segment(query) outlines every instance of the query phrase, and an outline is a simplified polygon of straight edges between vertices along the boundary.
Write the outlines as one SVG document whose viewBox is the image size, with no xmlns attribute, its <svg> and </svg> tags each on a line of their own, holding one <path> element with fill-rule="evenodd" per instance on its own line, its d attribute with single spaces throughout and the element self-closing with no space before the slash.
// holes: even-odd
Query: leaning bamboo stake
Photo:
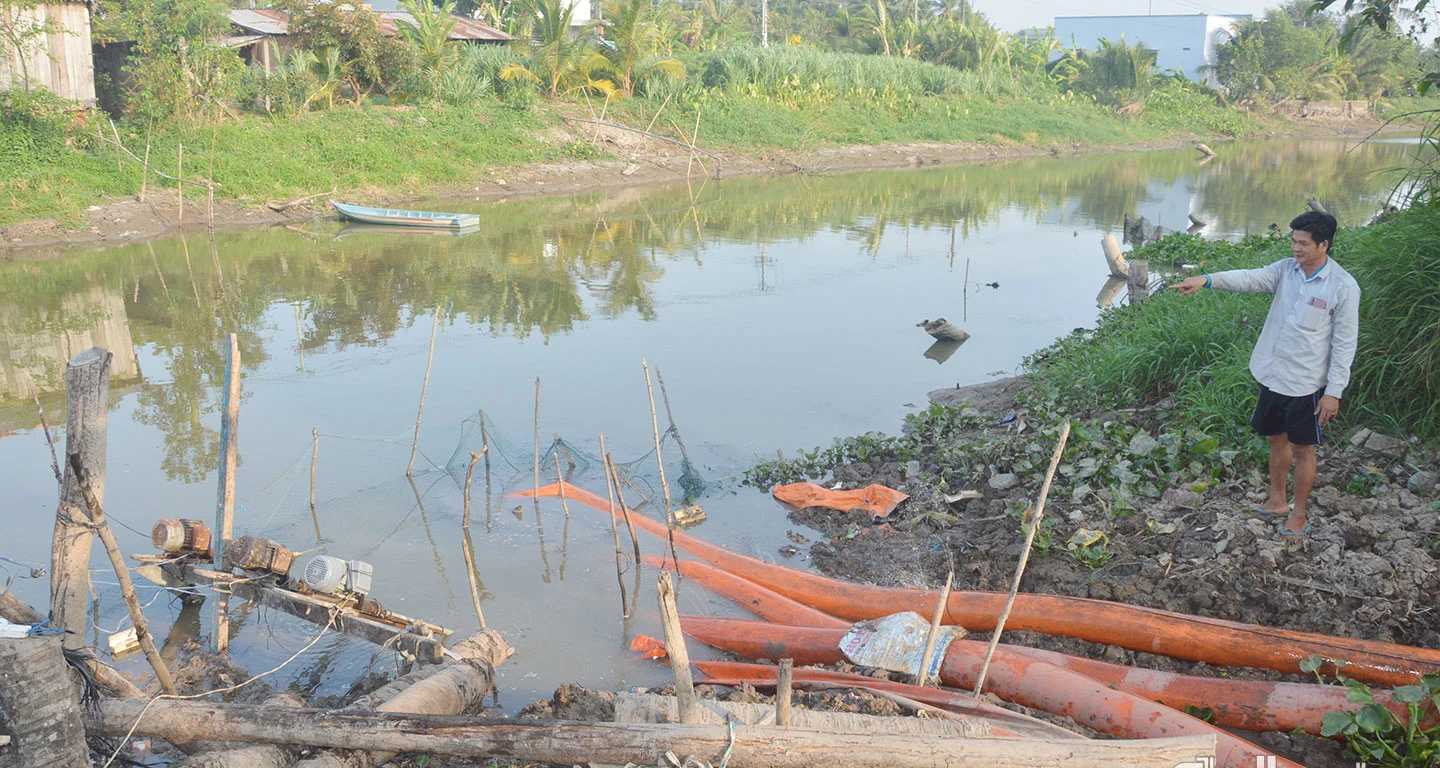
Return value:
<svg viewBox="0 0 1440 768">
<path fill-rule="evenodd" d="M 678 702 L 681 724 L 694 724 L 699 722 L 699 717 L 688 655 L 676 605 L 674 587 L 670 572 L 662 570 L 658 580 L 659 603 L 665 637 L 666 648 L 676 680 L 676 697 Z"/>
<path fill-rule="evenodd" d="M 673 514 L 670 494 L 664 471 L 660 434 L 658 427 L 658 418 L 653 393 L 653 388 L 648 368 L 648 362 L 642 357 L 642 367 L 645 373 L 650 408 L 652 416 L 652 427 L 659 478 L 662 488 L 665 505 L 667 528 L 669 529 L 668 542 L 669 555 L 674 562 L 679 573 L 678 558 L 675 551 L 674 534 L 675 519 Z"/>
<path fill-rule="evenodd" d="M 71 453 L 68 458 L 79 489 L 84 497 L 91 523 L 101 538 L 118 579 L 125 602 L 140 645 L 164 692 L 174 696 L 177 692 L 174 682 L 154 643 L 123 557 L 116 541 L 106 521 L 103 508 L 90 485 L 88 474 L 78 453 Z"/>
<path fill-rule="evenodd" d="M 123 173 L 123 156 L 122 151 L 123 145 L 118 134 L 118 130 L 115 125 L 112 119 L 107 118 L 111 128 L 115 143 L 117 147 L 116 153 L 117 169 L 117 173 Z"/>
<path fill-rule="evenodd" d="M 604 438 L 602 433 L 600 440 L 602 459 L 605 463 L 605 472 L 607 484 L 607 490 L 614 542 L 616 574 L 622 600 L 622 618 L 629 619 L 628 602 L 623 576 L 621 541 L 618 534 L 618 523 L 615 504 L 615 491 L 608 465 L 608 460 L 605 460 Z"/>
<path fill-rule="evenodd" d="M 775 701 L 775 722 L 777 726 L 789 726 L 791 722 L 792 684 L 794 661 L 790 658 L 782 658 L 779 663 L 777 675 L 777 687 Z"/>
<path fill-rule="evenodd" d="M 481 603 L 472 542 L 467 517 L 467 524 L 462 527 L 462 552 L 465 558 L 467 575 L 471 591 L 473 606 L 476 612 L 481 630 L 487 629 Z M 468 481 L 466 499 L 468 516 Z M 472 458 L 471 469 L 473 469 L 474 460 Z M 476 455 L 472 453 L 472 457 Z"/>
<path fill-rule="evenodd" d="M 604 458 L 620 507 L 621 512 L 624 518 L 631 537 L 637 569 L 641 559 L 640 549 L 630 510 L 623 497 L 619 482 L 620 473 L 609 453 L 605 453 Z"/>
<path fill-rule="evenodd" d="M 309 504 L 313 515 L 316 511 L 315 492 L 316 494 L 316 476 L 318 456 L 318 428 L 312 428 L 312 459 L 310 475 Z"/>
<path fill-rule="evenodd" d="M 469 528 L 471 497 L 470 491 L 473 473 L 477 461 L 485 455 L 488 451 L 488 446 L 482 446 L 482 451 L 478 453 L 474 452 L 470 452 L 470 460 L 465 477 L 462 528 Z"/>
<path fill-rule="evenodd" d="M 437 306 L 432 323 L 432 333 L 430 338 L 429 351 L 426 370 L 422 387 L 422 391 L 417 412 L 416 424 L 412 446 L 412 451 L 407 468 L 407 477 L 413 476 L 413 468 L 418 450 L 418 441 L 423 414 L 423 409 L 433 362 L 434 351 L 436 335 L 441 308 Z"/>
<path fill-rule="evenodd" d="M 558 485 L 560 493 L 560 497 L 565 516 L 567 520 L 571 517 L 565 492 L 565 479 L 560 466 L 559 457 L 557 452 L 551 452 L 553 457 L 557 473 Z"/>
<path fill-rule="evenodd" d="M 949 573 L 936 605 L 920 662 L 920 667 L 915 676 L 917 686 L 925 686 L 929 673 L 931 656 L 934 651 L 938 636 L 939 628 L 947 607 L 952 587 L 954 573 L 953 568 Z"/>
<path fill-rule="evenodd" d="M 1033 514 L 1008 596 L 990 639 L 990 642 L 974 687 L 974 695 L 979 697 L 992 659 L 1007 620 L 1011 612 L 1036 534 L 1041 523 L 1044 507 L 1053 478 L 1061 459 L 1070 431 L 1070 423 L 1068 420 L 1062 424 L 1060 435 Z"/>
</svg>

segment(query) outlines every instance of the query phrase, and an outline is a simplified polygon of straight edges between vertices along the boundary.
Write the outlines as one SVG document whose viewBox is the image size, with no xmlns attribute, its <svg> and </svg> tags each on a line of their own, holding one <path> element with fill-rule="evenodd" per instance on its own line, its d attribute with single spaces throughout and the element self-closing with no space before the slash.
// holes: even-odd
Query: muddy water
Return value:
<svg viewBox="0 0 1440 768">
<path fill-rule="evenodd" d="M 299 550 L 365 559 L 375 566 L 374 594 L 387 608 L 451 626 L 462 636 L 478 626 L 470 576 L 489 625 L 505 633 L 520 652 L 502 672 L 502 705 L 516 708 L 571 680 L 605 688 L 658 683 L 665 674 L 623 650 L 633 632 L 657 633 L 653 569 L 623 574 L 637 613 L 623 620 L 607 516 L 577 504 L 529 503 L 503 496 L 533 483 L 535 380 L 541 380 L 542 483 L 554 481 L 553 445 L 577 461 L 569 481 L 604 495 L 597 459 L 599 434 L 656 508 L 661 506 L 642 357 L 661 372 L 709 517 L 699 535 L 775 561 L 791 527 L 776 504 L 736 480 L 752 461 L 869 430 L 893 430 L 930 390 L 1013 373 L 1026 354 L 1096 319 L 1105 272 L 1098 241 L 1133 213 L 1168 229 L 1184 229 L 1193 213 L 1210 237 L 1235 237 L 1284 224 L 1315 194 L 1349 224 L 1376 211 L 1392 181 L 1376 172 L 1402 163 L 1407 146 L 1312 140 L 1224 146 L 1218 159 L 1200 165 L 1191 150 L 1021 160 L 945 168 L 701 183 L 512 202 L 430 201 L 434 208 L 479 212 L 483 232 L 465 237 L 369 230 L 328 221 L 71 252 L 0 266 L 0 470 L 4 564 L 22 598 L 44 605 L 46 588 L 19 563 L 46 563 L 56 487 L 29 392 L 38 390 L 50 422 L 63 421 L 63 363 L 94 343 L 113 350 L 107 510 L 127 551 L 151 551 L 145 534 L 158 517 L 213 519 L 224 333 L 238 331 L 244 366 L 236 532 L 266 535 Z M 319 693 L 338 693 L 367 665 L 387 669 L 395 660 L 363 642 L 331 634 L 276 675 L 276 682 Z M 233 654 L 252 671 L 268 670 L 311 642 L 316 628 L 276 612 L 235 608 Z M 147 613 L 158 633 L 209 635 L 209 616 L 146 586 Z M 94 580 L 101 599 L 96 640 L 126 624 L 114 580 L 97 548 Z M 973 335 L 962 347 L 937 349 L 916 323 L 943 315 Z M 490 447 L 472 482 L 469 574 L 463 549 L 464 480 L 470 452 Z M 405 477 L 433 327 L 436 339 L 413 479 Z M 740 612 L 695 588 L 681 588 L 681 612 Z M 679 504 L 680 450 L 668 437 L 665 463 Z M 312 459 L 316 486 L 314 514 L 309 502 Z M 124 668 L 143 675 L 143 661 L 128 659 Z M 658 390 L 660 429 L 669 422 Z"/>
</svg>

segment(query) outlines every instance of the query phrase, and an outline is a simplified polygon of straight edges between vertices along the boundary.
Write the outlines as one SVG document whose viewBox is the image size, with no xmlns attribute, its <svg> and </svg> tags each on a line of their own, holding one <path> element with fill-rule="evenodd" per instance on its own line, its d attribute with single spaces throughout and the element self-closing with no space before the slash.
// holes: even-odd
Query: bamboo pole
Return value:
<svg viewBox="0 0 1440 768">
<path fill-rule="evenodd" d="M 103 507 L 90 484 L 88 476 L 79 453 L 71 453 L 68 457 L 69 465 L 75 476 L 77 486 L 84 498 L 89 513 L 88 517 L 104 545 L 119 582 L 124 600 L 141 647 L 165 694 L 175 695 L 177 691 L 173 680 L 155 645 L 129 574 L 129 570 L 105 518 Z"/>
<path fill-rule="evenodd" d="M 153 118 L 147 128 L 145 152 L 141 167 L 141 184 L 137 202 L 145 203 L 145 196 L 148 182 L 149 168 L 148 159 L 149 161 L 151 146 L 151 136 L 153 129 Z"/>
<path fill-rule="evenodd" d="M 462 527 L 469 529 L 471 499 L 471 485 L 474 468 L 477 461 L 485 455 L 488 451 L 488 446 L 482 446 L 482 451 L 478 453 L 474 452 L 470 452 L 470 460 L 465 477 Z"/>
<path fill-rule="evenodd" d="M 416 424 L 412 446 L 412 451 L 406 473 L 408 478 L 413 475 L 413 468 L 418 448 L 418 441 L 422 422 L 425 397 L 428 390 L 428 383 L 433 363 L 434 350 L 440 310 L 437 305 L 432 323 L 432 333 L 430 339 L 426 370 L 422 387 L 422 391 L 417 412 Z"/>
<path fill-rule="evenodd" d="M 679 573 L 679 564 L 674 542 L 674 528 L 675 522 L 670 494 L 664 471 L 660 434 L 658 427 L 658 418 L 653 393 L 653 388 L 648 368 L 648 362 L 642 357 L 642 367 L 645 373 L 650 408 L 652 416 L 652 433 L 654 440 L 656 459 L 664 499 L 668 532 L 668 546 L 669 554 L 676 566 L 676 572 Z"/>
<path fill-rule="evenodd" d="M 604 438 L 603 433 L 600 437 L 600 446 L 607 484 L 607 490 L 614 542 L 616 574 L 622 600 L 622 618 L 629 619 L 628 602 L 623 576 L 621 541 L 618 534 L 618 517 L 615 513 L 615 490 L 609 469 L 608 461 L 605 457 Z"/>
<path fill-rule="evenodd" d="M 486 620 L 482 609 L 472 541 L 467 518 L 467 522 L 462 528 L 462 551 L 465 558 L 467 575 L 469 582 L 473 604 L 481 630 L 486 629 Z M 468 481 L 466 498 L 468 515 Z M 471 468 L 473 469 L 474 460 L 472 459 Z"/>
<path fill-rule="evenodd" d="M 533 476 L 535 489 L 540 488 L 540 458 L 539 436 L 541 392 L 541 386 L 540 377 L 536 377 L 535 391 L 534 430 L 534 453 Z M 538 510 L 538 495 L 536 497 Z"/>
<path fill-rule="evenodd" d="M 676 697 L 678 702 L 681 724 L 694 724 L 700 722 L 688 655 L 676 605 L 674 587 L 670 572 L 662 569 L 658 581 L 659 604 L 665 637 L 666 648 L 676 680 Z"/>
<path fill-rule="evenodd" d="M 214 550 L 216 563 L 222 572 L 230 569 L 225 553 L 233 533 L 235 490 L 235 474 L 238 455 L 238 421 L 240 401 L 241 361 L 237 335 L 232 333 L 228 337 L 222 402 L 220 475 L 218 479 L 217 519 L 214 534 L 217 538 Z M 228 598 L 221 594 L 214 605 L 214 647 L 217 653 L 224 653 L 228 647 Z"/>
<path fill-rule="evenodd" d="M 669 431 L 673 432 L 684 461 L 688 463 L 690 460 L 673 415 L 667 389 L 661 372 L 657 365 L 656 374 L 656 379 L 660 387 L 662 394 L 662 400 L 667 412 L 667 418 L 669 422 Z"/>
<path fill-rule="evenodd" d="M 780 660 L 777 675 L 777 688 L 775 702 L 775 722 L 777 726 L 789 726 L 791 722 L 792 682 L 794 661 L 790 658 L 784 658 Z"/>
<path fill-rule="evenodd" d="M 183 142 L 178 144 L 177 153 L 177 172 L 176 176 L 177 188 L 177 227 L 183 224 Z"/>
<path fill-rule="evenodd" d="M 316 478 L 318 455 L 318 428 L 312 428 L 312 459 L 310 473 L 309 504 L 313 515 L 316 510 L 316 503 L 315 499 L 316 489 Z"/>
<path fill-rule="evenodd" d="M 931 657 L 935 649 L 940 625 L 946 610 L 953 583 L 954 572 L 953 568 L 949 573 L 936 605 L 920 662 L 920 667 L 915 676 L 917 686 L 925 686 L 929 673 Z"/>
<path fill-rule="evenodd" d="M 570 513 L 568 507 L 568 501 L 565 494 L 565 479 L 560 466 L 559 457 L 557 452 L 552 452 L 557 474 L 559 493 L 566 520 L 570 519 Z"/>
<path fill-rule="evenodd" d="M 1032 547 L 1035 536 L 1041 523 L 1044 507 L 1053 478 L 1061 459 L 1070 431 L 1070 421 L 1063 422 L 1055 451 L 1043 483 L 1037 504 L 1027 532 L 1025 541 L 1006 602 L 990 638 L 990 642 L 974 687 L 974 695 L 978 697 L 982 689 L 991 661 L 1016 598 L 1018 590 Z"/>
<path fill-rule="evenodd" d="M 38 391 L 31 385 L 32 399 L 36 407 L 39 421 L 51 455 L 53 473 L 58 484 L 63 485 L 63 474 L 59 466 L 58 459 L 53 441 L 43 408 L 38 397 Z"/>
<path fill-rule="evenodd" d="M 633 523 L 630 510 L 623 497 L 619 482 L 619 471 L 609 453 L 605 453 L 604 457 L 611 483 L 613 487 L 629 532 L 632 542 L 636 564 L 638 569 L 641 556 L 636 532 Z"/>
</svg>

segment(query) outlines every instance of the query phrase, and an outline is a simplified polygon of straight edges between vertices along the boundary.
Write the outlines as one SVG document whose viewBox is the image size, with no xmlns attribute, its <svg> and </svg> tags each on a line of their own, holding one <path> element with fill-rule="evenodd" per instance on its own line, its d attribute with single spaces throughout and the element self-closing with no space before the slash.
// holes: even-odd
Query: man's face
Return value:
<svg viewBox="0 0 1440 768">
<path fill-rule="evenodd" d="M 1317 243 L 1311 233 L 1300 230 L 1292 230 L 1292 253 L 1301 268 L 1308 274 L 1312 273 L 1326 262 L 1329 242 Z"/>
</svg>

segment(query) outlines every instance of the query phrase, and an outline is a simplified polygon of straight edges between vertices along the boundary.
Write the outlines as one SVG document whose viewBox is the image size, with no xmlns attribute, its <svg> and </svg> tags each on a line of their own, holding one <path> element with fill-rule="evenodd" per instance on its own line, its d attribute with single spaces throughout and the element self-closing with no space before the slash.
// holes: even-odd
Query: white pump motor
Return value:
<svg viewBox="0 0 1440 768">
<path fill-rule="evenodd" d="M 304 568 L 303 579 L 306 585 L 314 591 L 326 594 L 333 594 L 342 591 L 363 595 L 368 595 L 371 589 L 373 574 L 373 566 L 366 562 L 355 560 L 348 561 L 325 555 L 320 555 L 311 559 Z"/>
</svg>

